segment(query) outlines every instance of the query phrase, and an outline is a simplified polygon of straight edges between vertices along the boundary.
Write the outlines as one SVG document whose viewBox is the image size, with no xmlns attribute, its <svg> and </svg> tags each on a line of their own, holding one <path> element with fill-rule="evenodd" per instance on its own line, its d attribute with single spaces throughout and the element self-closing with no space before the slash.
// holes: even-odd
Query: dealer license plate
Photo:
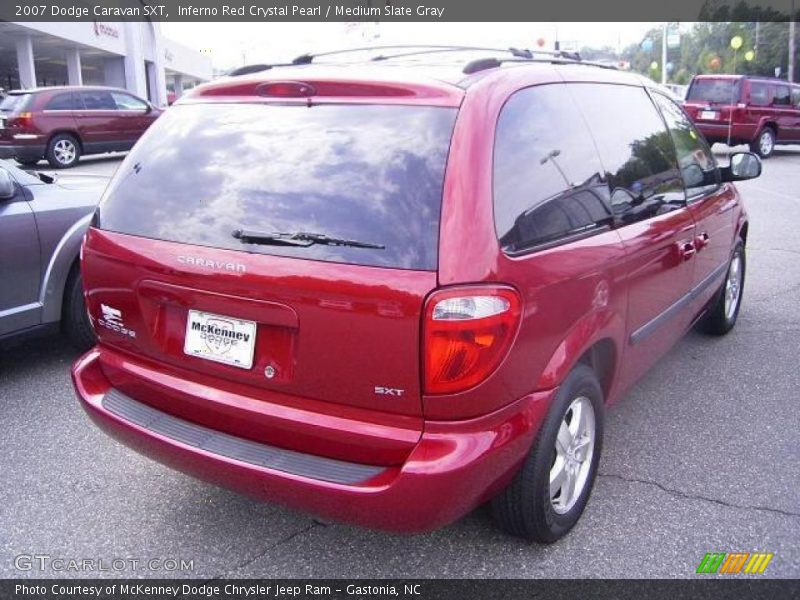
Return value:
<svg viewBox="0 0 800 600">
<path fill-rule="evenodd" d="M 184 350 L 185 354 L 246 369 L 252 368 L 257 326 L 256 322 L 194 310 L 188 310 Z"/>
</svg>

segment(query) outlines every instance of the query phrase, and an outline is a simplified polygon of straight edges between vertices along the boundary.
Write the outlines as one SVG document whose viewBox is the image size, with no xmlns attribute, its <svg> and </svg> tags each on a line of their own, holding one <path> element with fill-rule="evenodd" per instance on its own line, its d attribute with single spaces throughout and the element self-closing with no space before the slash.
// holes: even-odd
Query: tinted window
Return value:
<svg viewBox="0 0 800 600">
<path fill-rule="evenodd" d="M 502 110 L 497 123 L 494 154 L 494 185 L 495 223 L 498 237 L 505 251 L 514 252 L 588 232 L 611 224 L 612 218 L 607 201 L 608 189 L 602 177 L 602 168 L 587 128 L 565 85 L 543 85 L 519 91 L 512 96 Z"/>
<path fill-rule="evenodd" d="M 124 93 L 112 92 L 111 94 L 114 100 L 116 107 L 120 110 L 140 111 L 144 111 L 147 109 L 147 105 L 144 101 Z"/>
<path fill-rule="evenodd" d="M 54 96 L 48 101 L 44 108 L 46 110 L 74 110 L 80 108 L 77 104 L 76 99 L 76 95 L 72 93 L 62 93 Z"/>
<path fill-rule="evenodd" d="M 440 207 L 445 165 L 456 109 L 432 107 L 327 105 L 309 107 L 248 104 L 174 106 L 156 121 L 116 173 L 98 213 L 101 228 L 139 236 L 229 249 L 347 263 L 429 270 L 436 269 Z M 309 232 L 384 245 L 384 250 L 318 245 L 303 247 L 243 244 L 231 234 L 239 228 L 264 232 Z"/>
<path fill-rule="evenodd" d="M 85 110 L 116 110 L 117 106 L 113 98 L 109 92 L 103 91 L 91 91 L 89 92 L 82 92 L 80 95 L 82 99 Z"/>
<path fill-rule="evenodd" d="M 673 100 L 654 92 L 653 97 L 659 107 L 666 122 L 677 152 L 677 158 L 688 196 L 690 197 L 709 193 L 718 187 L 718 172 L 716 162 L 708 145 L 679 106 Z"/>
<path fill-rule="evenodd" d="M 769 86 L 765 83 L 751 82 L 750 87 L 750 104 L 760 106 L 765 106 L 771 104 L 771 99 L 769 96 Z"/>
<path fill-rule="evenodd" d="M 734 103 L 738 100 L 740 93 L 740 84 L 741 80 L 721 79 L 705 79 L 696 79 L 691 83 L 686 100 L 692 102 L 703 102 L 723 104 L 729 104 Z"/>
<path fill-rule="evenodd" d="M 27 104 L 31 94 L 11 94 L 0 100 L 0 112 L 8 114 L 13 112 L 17 112 L 24 109 Z"/>
<path fill-rule="evenodd" d="M 656 216 L 683 206 L 685 202 L 685 195 L 672 140 L 655 106 L 643 88 L 618 85 L 576 84 L 568 86 L 585 117 L 599 151 L 611 193 L 611 205 L 618 223 L 624 225 Z"/>
<path fill-rule="evenodd" d="M 775 87 L 775 92 L 773 102 L 776 105 L 789 106 L 791 103 L 791 97 L 790 90 L 789 86 L 783 85 L 779 85 Z"/>
</svg>

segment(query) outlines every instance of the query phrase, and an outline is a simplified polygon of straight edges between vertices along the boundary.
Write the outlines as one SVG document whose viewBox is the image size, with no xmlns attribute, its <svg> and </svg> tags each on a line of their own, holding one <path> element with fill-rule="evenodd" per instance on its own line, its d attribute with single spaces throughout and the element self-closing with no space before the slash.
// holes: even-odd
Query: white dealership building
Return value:
<svg viewBox="0 0 800 600">
<path fill-rule="evenodd" d="M 190 49 L 162 36 L 158 22 L 0 22 L 0 87 L 8 89 L 55 85 L 105 85 L 123 88 L 160 106 L 166 105 L 168 89 L 179 97 L 183 90 L 212 77 L 211 57 Z"/>
</svg>

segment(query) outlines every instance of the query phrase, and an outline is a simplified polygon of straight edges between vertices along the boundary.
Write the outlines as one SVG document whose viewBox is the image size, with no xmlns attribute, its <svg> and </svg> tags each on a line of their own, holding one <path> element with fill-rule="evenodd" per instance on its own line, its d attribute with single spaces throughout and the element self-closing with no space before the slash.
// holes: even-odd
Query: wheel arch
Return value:
<svg viewBox="0 0 800 600">
<path fill-rule="evenodd" d="M 47 141 L 47 147 L 54 137 L 61 134 L 65 134 L 69 135 L 74 138 L 77 142 L 80 148 L 81 152 L 84 152 L 83 141 L 80 135 L 76 130 L 66 128 L 62 128 L 54 131 L 48 136 Z"/>
<path fill-rule="evenodd" d="M 747 220 L 743 220 L 739 226 L 738 235 L 742 240 L 746 247 L 749 226 L 749 222 Z"/>
<path fill-rule="evenodd" d="M 79 258 L 81 244 L 93 214 L 89 214 L 80 219 L 69 228 L 62 237 L 49 259 L 40 288 L 40 301 L 42 305 L 42 323 L 55 322 L 61 319 L 65 289 L 71 272 Z"/>
<path fill-rule="evenodd" d="M 561 384 L 576 364 L 583 363 L 595 370 L 604 392 L 606 403 L 611 399 L 616 381 L 620 362 L 620 351 L 625 334 L 625 322 L 622 316 L 614 312 L 609 311 L 604 313 L 592 313 L 576 323 L 555 350 L 537 382 L 537 389 L 548 389 L 556 387 Z"/>
<path fill-rule="evenodd" d="M 778 127 L 777 122 L 772 120 L 766 119 L 761 123 L 761 126 L 757 132 L 756 139 L 758 139 L 758 137 L 765 128 L 772 129 L 777 139 Z"/>
</svg>

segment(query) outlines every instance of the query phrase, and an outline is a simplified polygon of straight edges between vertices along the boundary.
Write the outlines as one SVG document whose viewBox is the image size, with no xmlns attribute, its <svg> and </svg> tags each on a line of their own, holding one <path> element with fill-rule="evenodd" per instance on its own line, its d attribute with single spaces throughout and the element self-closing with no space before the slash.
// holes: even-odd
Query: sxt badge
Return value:
<svg viewBox="0 0 800 600">
<path fill-rule="evenodd" d="M 376 395 L 398 396 L 397 397 L 403 396 L 405 390 L 396 388 L 392 388 L 380 386 L 375 386 L 374 391 Z"/>
</svg>

